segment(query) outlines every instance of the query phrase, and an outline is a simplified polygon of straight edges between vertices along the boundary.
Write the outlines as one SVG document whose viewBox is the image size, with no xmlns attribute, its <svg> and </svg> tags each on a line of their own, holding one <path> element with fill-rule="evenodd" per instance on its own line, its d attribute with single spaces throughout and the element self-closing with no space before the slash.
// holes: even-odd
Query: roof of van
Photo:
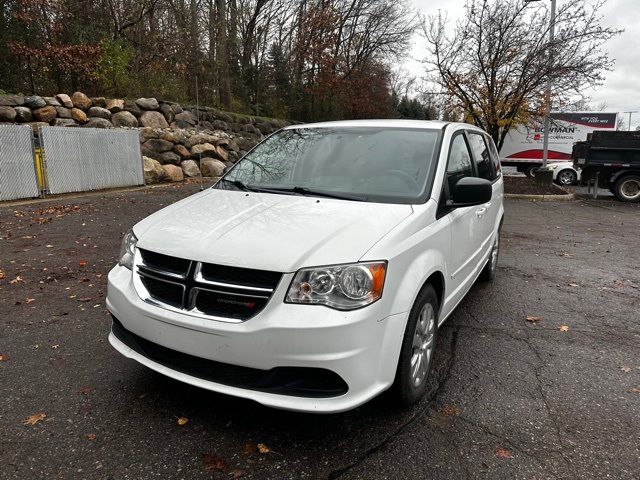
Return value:
<svg viewBox="0 0 640 480">
<path fill-rule="evenodd" d="M 383 119 L 378 120 L 350 120 L 325 122 L 302 124 L 290 125 L 284 129 L 309 128 L 356 127 L 373 127 L 396 128 L 409 128 L 432 129 L 441 129 L 450 122 L 427 120 L 384 119 Z"/>
</svg>

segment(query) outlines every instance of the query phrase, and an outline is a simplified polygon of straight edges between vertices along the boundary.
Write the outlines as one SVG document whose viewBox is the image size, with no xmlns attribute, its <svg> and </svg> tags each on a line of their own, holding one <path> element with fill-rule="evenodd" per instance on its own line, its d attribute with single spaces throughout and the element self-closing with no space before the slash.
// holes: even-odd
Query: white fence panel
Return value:
<svg viewBox="0 0 640 480">
<path fill-rule="evenodd" d="M 143 170 L 138 130 L 119 130 L 84 128 L 54 127 L 45 126 L 40 128 L 40 141 L 45 153 L 49 193 L 53 194 L 83 191 L 144 184 Z"/>
<path fill-rule="evenodd" d="M 22 125 L 0 125 L 0 200 L 8 200 L 40 196 L 37 182 L 33 155 L 32 130 L 30 126 Z"/>
</svg>

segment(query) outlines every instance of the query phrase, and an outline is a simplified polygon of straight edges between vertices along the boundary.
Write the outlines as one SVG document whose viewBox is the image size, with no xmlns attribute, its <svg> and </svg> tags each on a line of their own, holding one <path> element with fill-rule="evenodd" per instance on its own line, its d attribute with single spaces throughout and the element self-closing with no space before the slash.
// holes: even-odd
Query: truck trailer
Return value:
<svg viewBox="0 0 640 480">
<path fill-rule="evenodd" d="M 597 130 L 615 131 L 617 124 L 617 113 L 597 112 L 568 113 L 560 112 L 551 113 L 548 162 L 570 161 L 574 143 L 587 140 L 587 135 Z M 513 129 L 508 133 L 500 152 L 501 162 L 503 166 L 517 167 L 518 171 L 533 177 L 536 169 L 543 165 L 543 156 L 544 127 L 542 119 L 535 119 L 528 125 L 522 125 Z"/>
</svg>

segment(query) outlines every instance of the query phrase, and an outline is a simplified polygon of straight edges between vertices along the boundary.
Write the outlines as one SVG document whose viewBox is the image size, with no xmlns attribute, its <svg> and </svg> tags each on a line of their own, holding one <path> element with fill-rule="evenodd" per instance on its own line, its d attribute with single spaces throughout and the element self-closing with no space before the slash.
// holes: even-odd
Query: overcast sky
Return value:
<svg viewBox="0 0 640 480">
<path fill-rule="evenodd" d="M 590 96 L 594 105 L 606 102 L 608 111 L 619 112 L 634 110 L 640 110 L 640 0 L 608 0 L 602 11 L 604 15 L 603 23 L 608 26 L 625 29 L 624 33 L 609 42 L 606 47 L 611 57 L 616 60 L 614 71 L 607 73 L 606 82 L 600 87 L 586 91 L 586 95 Z M 418 11 L 425 15 L 434 14 L 439 10 L 446 11 L 449 18 L 453 21 L 462 15 L 465 0 L 411 0 Z M 413 60 L 408 61 L 404 67 L 414 75 L 419 76 L 423 75 L 423 68 L 417 60 L 424 57 L 426 53 L 425 41 L 421 38 L 416 38 L 411 56 Z M 640 112 L 633 115 L 632 123 L 633 129 L 640 124 Z M 625 126 L 628 121 L 628 114 L 624 114 Z M 557 0 L 560 5 L 564 0 Z M 589 3 L 593 0 L 584 0 Z"/>
</svg>

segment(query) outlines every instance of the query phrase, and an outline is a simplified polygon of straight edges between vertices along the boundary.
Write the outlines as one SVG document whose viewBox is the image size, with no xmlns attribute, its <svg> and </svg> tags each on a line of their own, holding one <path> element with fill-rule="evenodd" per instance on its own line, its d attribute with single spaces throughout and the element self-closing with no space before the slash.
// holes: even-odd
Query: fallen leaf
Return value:
<svg viewBox="0 0 640 480">
<path fill-rule="evenodd" d="M 47 243 L 46 248 L 53 248 L 53 245 L 48 244 Z"/>
<path fill-rule="evenodd" d="M 4 279 L 5 277 L 5 275 L 3 271 L 1 269 L 0 272 L 0 280 Z"/>
<path fill-rule="evenodd" d="M 78 393 L 83 395 L 87 395 L 93 391 L 93 389 L 92 387 L 84 386 L 86 387 L 81 387 L 78 389 Z"/>
<path fill-rule="evenodd" d="M 443 407 L 441 411 L 441 413 L 445 416 L 452 416 L 459 415 L 461 411 L 457 407 L 448 405 L 444 407 Z"/>
<path fill-rule="evenodd" d="M 243 474 L 245 473 L 244 470 L 239 469 L 235 469 L 230 472 L 231 477 L 235 480 L 236 479 L 240 478 L 245 475 Z"/>
<path fill-rule="evenodd" d="M 31 303 L 35 301 L 35 298 L 27 298 L 25 302 L 27 304 Z"/>
<path fill-rule="evenodd" d="M 250 454 L 256 451 L 257 448 L 255 444 L 251 443 L 245 443 L 243 447 L 243 453 L 246 454 Z"/>
<path fill-rule="evenodd" d="M 624 373 L 628 373 L 632 370 L 631 367 L 626 366 L 622 366 L 624 367 L 621 367 L 621 369 Z"/>
<path fill-rule="evenodd" d="M 24 281 L 20 275 L 17 275 L 15 279 L 11 280 L 10 279 L 10 284 L 16 284 Z"/>
<path fill-rule="evenodd" d="M 569 327 L 565 325 L 559 327 L 559 331 L 564 332 L 565 332 L 569 331 Z"/>
<path fill-rule="evenodd" d="M 496 458 L 497 457 L 503 459 L 513 458 L 513 456 L 509 450 L 503 447 L 497 447 L 495 451 Z"/>
<path fill-rule="evenodd" d="M 33 426 L 34 425 L 45 418 L 46 418 L 46 414 L 42 412 L 40 412 L 27 417 L 27 419 L 22 423 L 25 425 Z"/>
<path fill-rule="evenodd" d="M 538 316 L 526 316 L 526 321 L 534 323 L 539 321 L 543 320 L 543 318 Z"/>
<path fill-rule="evenodd" d="M 79 302 L 88 302 L 92 300 L 92 297 L 86 297 L 78 299 Z"/>
<path fill-rule="evenodd" d="M 630 393 L 636 393 L 640 394 L 640 387 L 634 387 L 629 390 Z"/>
<path fill-rule="evenodd" d="M 97 437 L 95 436 L 97 435 L 90 433 L 92 434 L 87 434 L 87 439 L 90 441 L 95 441 Z"/>
<path fill-rule="evenodd" d="M 573 287 L 578 287 L 581 285 L 574 283 L 569 283 L 568 286 Z"/>
<path fill-rule="evenodd" d="M 177 421 L 178 425 L 182 426 L 188 423 L 190 421 L 185 417 L 179 417 Z"/>
<path fill-rule="evenodd" d="M 80 260 L 79 262 L 79 266 L 81 267 L 85 267 L 87 264 L 87 260 Z"/>
<path fill-rule="evenodd" d="M 563 252 L 561 255 L 561 256 L 566 257 L 573 257 L 573 254 L 567 252 Z"/>
<path fill-rule="evenodd" d="M 225 460 L 221 457 L 214 454 L 206 453 L 202 454 L 202 458 L 204 465 L 204 469 L 207 471 L 223 471 L 227 469 L 227 464 Z"/>
<path fill-rule="evenodd" d="M 56 345 L 52 345 L 52 349 L 58 349 L 60 345 L 58 344 L 54 344 Z"/>
<path fill-rule="evenodd" d="M 257 446 L 258 451 L 262 454 L 266 454 L 270 452 L 270 448 L 266 445 L 262 443 L 258 443 Z"/>
<path fill-rule="evenodd" d="M 0 354 L 0 361 L 8 361 L 9 357 L 5 355 Z"/>
</svg>

